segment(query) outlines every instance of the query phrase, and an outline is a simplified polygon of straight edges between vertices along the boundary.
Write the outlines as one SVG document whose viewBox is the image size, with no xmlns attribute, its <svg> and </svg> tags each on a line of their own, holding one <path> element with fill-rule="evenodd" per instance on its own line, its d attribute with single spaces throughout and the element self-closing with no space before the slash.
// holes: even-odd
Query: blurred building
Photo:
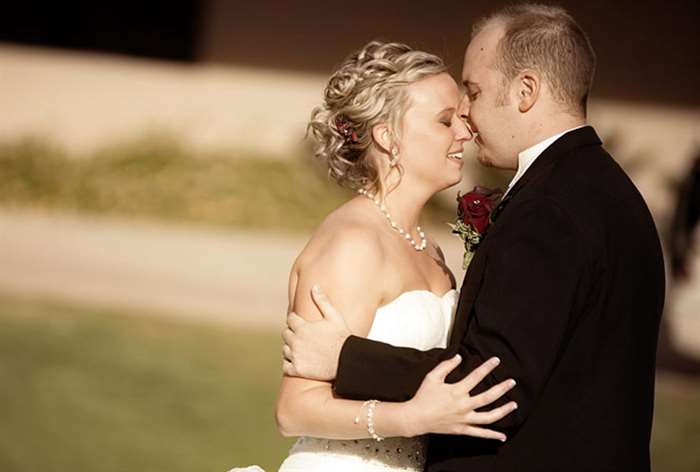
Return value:
<svg viewBox="0 0 700 472">
<path fill-rule="evenodd" d="M 61 2 L 18 2 L 5 6 L 0 22 L 0 41 L 74 49 L 89 50 L 196 63 L 221 63 L 326 74 L 349 52 L 374 38 L 404 42 L 443 55 L 457 72 L 471 24 L 478 18 L 510 2 L 482 0 L 445 0 L 437 4 L 422 2 L 355 0 L 351 2 L 261 0 L 256 2 L 221 0 L 186 0 L 175 2 L 92 2 L 84 0 L 66 0 Z M 700 105 L 700 29 L 700 3 L 688 0 L 638 2 L 629 0 L 610 2 L 595 0 L 583 3 L 572 0 L 544 1 L 566 7 L 588 33 L 600 57 L 595 92 L 597 97 L 692 106 Z"/>
<path fill-rule="evenodd" d="M 220 0 L 165 2 L 98 2 L 67 0 L 60 2 L 25 1 L 6 5 L 0 19 L 0 140 L 32 135 L 52 140 L 75 155 L 85 155 L 102 146 L 154 133 L 171 135 L 196 148 L 240 154 L 260 154 L 283 157 L 295 154 L 302 140 L 308 113 L 321 97 L 324 82 L 332 68 L 350 52 L 373 38 L 400 41 L 443 55 L 457 77 L 473 20 L 509 2 L 480 0 L 445 0 L 440 3 L 356 0 L 351 2 L 261 0 L 254 2 Z M 577 2 L 568 0 L 557 2 L 569 10 L 589 34 L 598 55 L 598 68 L 591 106 L 591 120 L 624 164 L 657 211 L 668 206 L 673 199 L 665 188 L 679 177 L 699 143 L 700 103 L 700 3 L 689 0 L 634 2 L 630 0 Z"/>
</svg>

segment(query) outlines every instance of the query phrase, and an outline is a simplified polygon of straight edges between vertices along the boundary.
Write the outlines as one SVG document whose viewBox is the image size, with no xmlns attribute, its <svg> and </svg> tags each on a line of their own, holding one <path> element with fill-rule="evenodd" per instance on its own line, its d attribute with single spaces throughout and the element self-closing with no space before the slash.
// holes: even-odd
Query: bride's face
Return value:
<svg viewBox="0 0 700 472">
<path fill-rule="evenodd" d="M 406 87 L 410 98 L 410 104 L 402 120 L 400 146 L 400 162 L 404 170 L 401 184 L 417 185 L 427 192 L 434 193 L 459 183 L 462 177 L 461 171 L 463 164 L 462 155 L 464 142 L 472 138 L 470 131 L 458 115 L 457 109 L 461 98 L 461 94 L 457 85 L 448 73 L 444 73 L 424 78 Z"/>
</svg>

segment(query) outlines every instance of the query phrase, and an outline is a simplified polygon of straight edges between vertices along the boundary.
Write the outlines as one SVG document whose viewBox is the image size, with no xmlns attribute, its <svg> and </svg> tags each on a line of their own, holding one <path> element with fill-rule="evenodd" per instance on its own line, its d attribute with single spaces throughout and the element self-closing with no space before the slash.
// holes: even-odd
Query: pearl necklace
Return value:
<svg viewBox="0 0 700 472">
<path fill-rule="evenodd" d="M 358 193 L 365 196 L 372 201 L 382 212 L 393 229 L 397 231 L 405 240 L 407 240 L 416 251 L 422 251 L 426 249 L 427 245 L 427 241 L 425 233 L 422 230 L 420 226 L 416 226 L 416 230 L 419 235 L 421 240 L 420 243 L 416 243 L 411 234 L 399 226 L 392 218 L 386 207 L 377 197 L 372 195 L 366 189 L 358 189 Z"/>
</svg>

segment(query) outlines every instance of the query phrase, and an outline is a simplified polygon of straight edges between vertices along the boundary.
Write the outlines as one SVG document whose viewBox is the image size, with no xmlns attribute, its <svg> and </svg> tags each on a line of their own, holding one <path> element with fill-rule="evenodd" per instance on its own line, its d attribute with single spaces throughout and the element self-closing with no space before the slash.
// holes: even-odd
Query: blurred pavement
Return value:
<svg viewBox="0 0 700 472">
<path fill-rule="evenodd" d="M 278 329 L 283 326 L 287 305 L 287 287 L 289 271 L 297 254 L 301 251 L 307 240 L 306 235 L 276 235 L 269 232 L 209 228 L 100 217 L 89 217 L 66 214 L 0 210 L 0 292 L 15 293 L 30 296 L 43 296 L 102 307 L 125 307 L 162 316 L 185 317 L 197 322 L 229 323 L 236 326 Z M 671 301 L 665 316 L 674 345 L 682 352 L 700 360 L 700 275 L 693 280 L 671 287 Z M 462 279 L 461 263 L 462 249 L 460 241 L 445 228 L 428 228 L 442 248 L 459 284 Z M 692 273 L 700 274 L 700 252 L 693 259 Z"/>
<path fill-rule="evenodd" d="M 152 310 L 157 314 L 193 318 L 197 321 L 233 323 L 240 326 L 281 327 L 287 308 L 287 288 L 289 271 L 296 256 L 306 244 L 307 236 L 275 235 L 268 232 L 204 228 L 119 219 L 0 210 L 0 291 L 35 296 L 45 296 L 108 307 L 112 306 Z M 461 253 L 460 241 L 445 229 L 443 234 L 436 235 L 452 267 L 459 268 Z M 461 281 L 462 271 L 456 272 L 456 277 Z"/>
<path fill-rule="evenodd" d="M 0 291 L 33 296 L 45 296 L 104 307 L 124 307 L 151 312 L 155 315 L 183 317 L 199 322 L 229 323 L 239 326 L 279 329 L 283 324 L 287 306 L 287 285 L 290 268 L 307 241 L 306 235 L 276 235 L 264 232 L 186 226 L 121 219 L 23 211 L 0 210 Z M 700 359 L 700 275 L 694 280 L 672 287 L 672 301 L 666 314 L 670 334 L 681 351 Z M 461 267 L 462 248 L 459 240 L 448 232 L 448 228 L 429 228 L 430 234 L 438 240 L 459 284 L 464 276 Z M 695 254 L 692 271 L 700 274 L 700 253 Z"/>
<path fill-rule="evenodd" d="M 306 241 L 300 239 L 240 231 L 236 232 L 206 229 L 194 229 L 172 225 L 163 226 L 148 222 L 23 212 L 19 213 L 2 210 L 0 214 L 0 291 L 33 296 L 45 296 L 108 307 L 122 307 L 151 310 L 165 315 L 195 317 L 195 321 L 232 322 L 248 326 L 271 326 L 282 322 L 287 305 L 286 291 L 288 272 L 295 257 Z"/>
</svg>

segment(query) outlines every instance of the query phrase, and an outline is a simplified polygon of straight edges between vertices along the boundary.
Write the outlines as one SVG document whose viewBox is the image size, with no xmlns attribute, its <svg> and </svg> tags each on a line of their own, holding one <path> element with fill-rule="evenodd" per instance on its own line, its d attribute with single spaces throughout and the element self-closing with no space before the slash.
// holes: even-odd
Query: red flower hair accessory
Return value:
<svg viewBox="0 0 700 472">
<path fill-rule="evenodd" d="M 342 115 L 338 115 L 335 119 L 335 125 L 337 130 L 343 137 L 346 145 L 357 144 L 358 142 L 358 137 L 356 132 L 346 117 Z"/>
</svg>

